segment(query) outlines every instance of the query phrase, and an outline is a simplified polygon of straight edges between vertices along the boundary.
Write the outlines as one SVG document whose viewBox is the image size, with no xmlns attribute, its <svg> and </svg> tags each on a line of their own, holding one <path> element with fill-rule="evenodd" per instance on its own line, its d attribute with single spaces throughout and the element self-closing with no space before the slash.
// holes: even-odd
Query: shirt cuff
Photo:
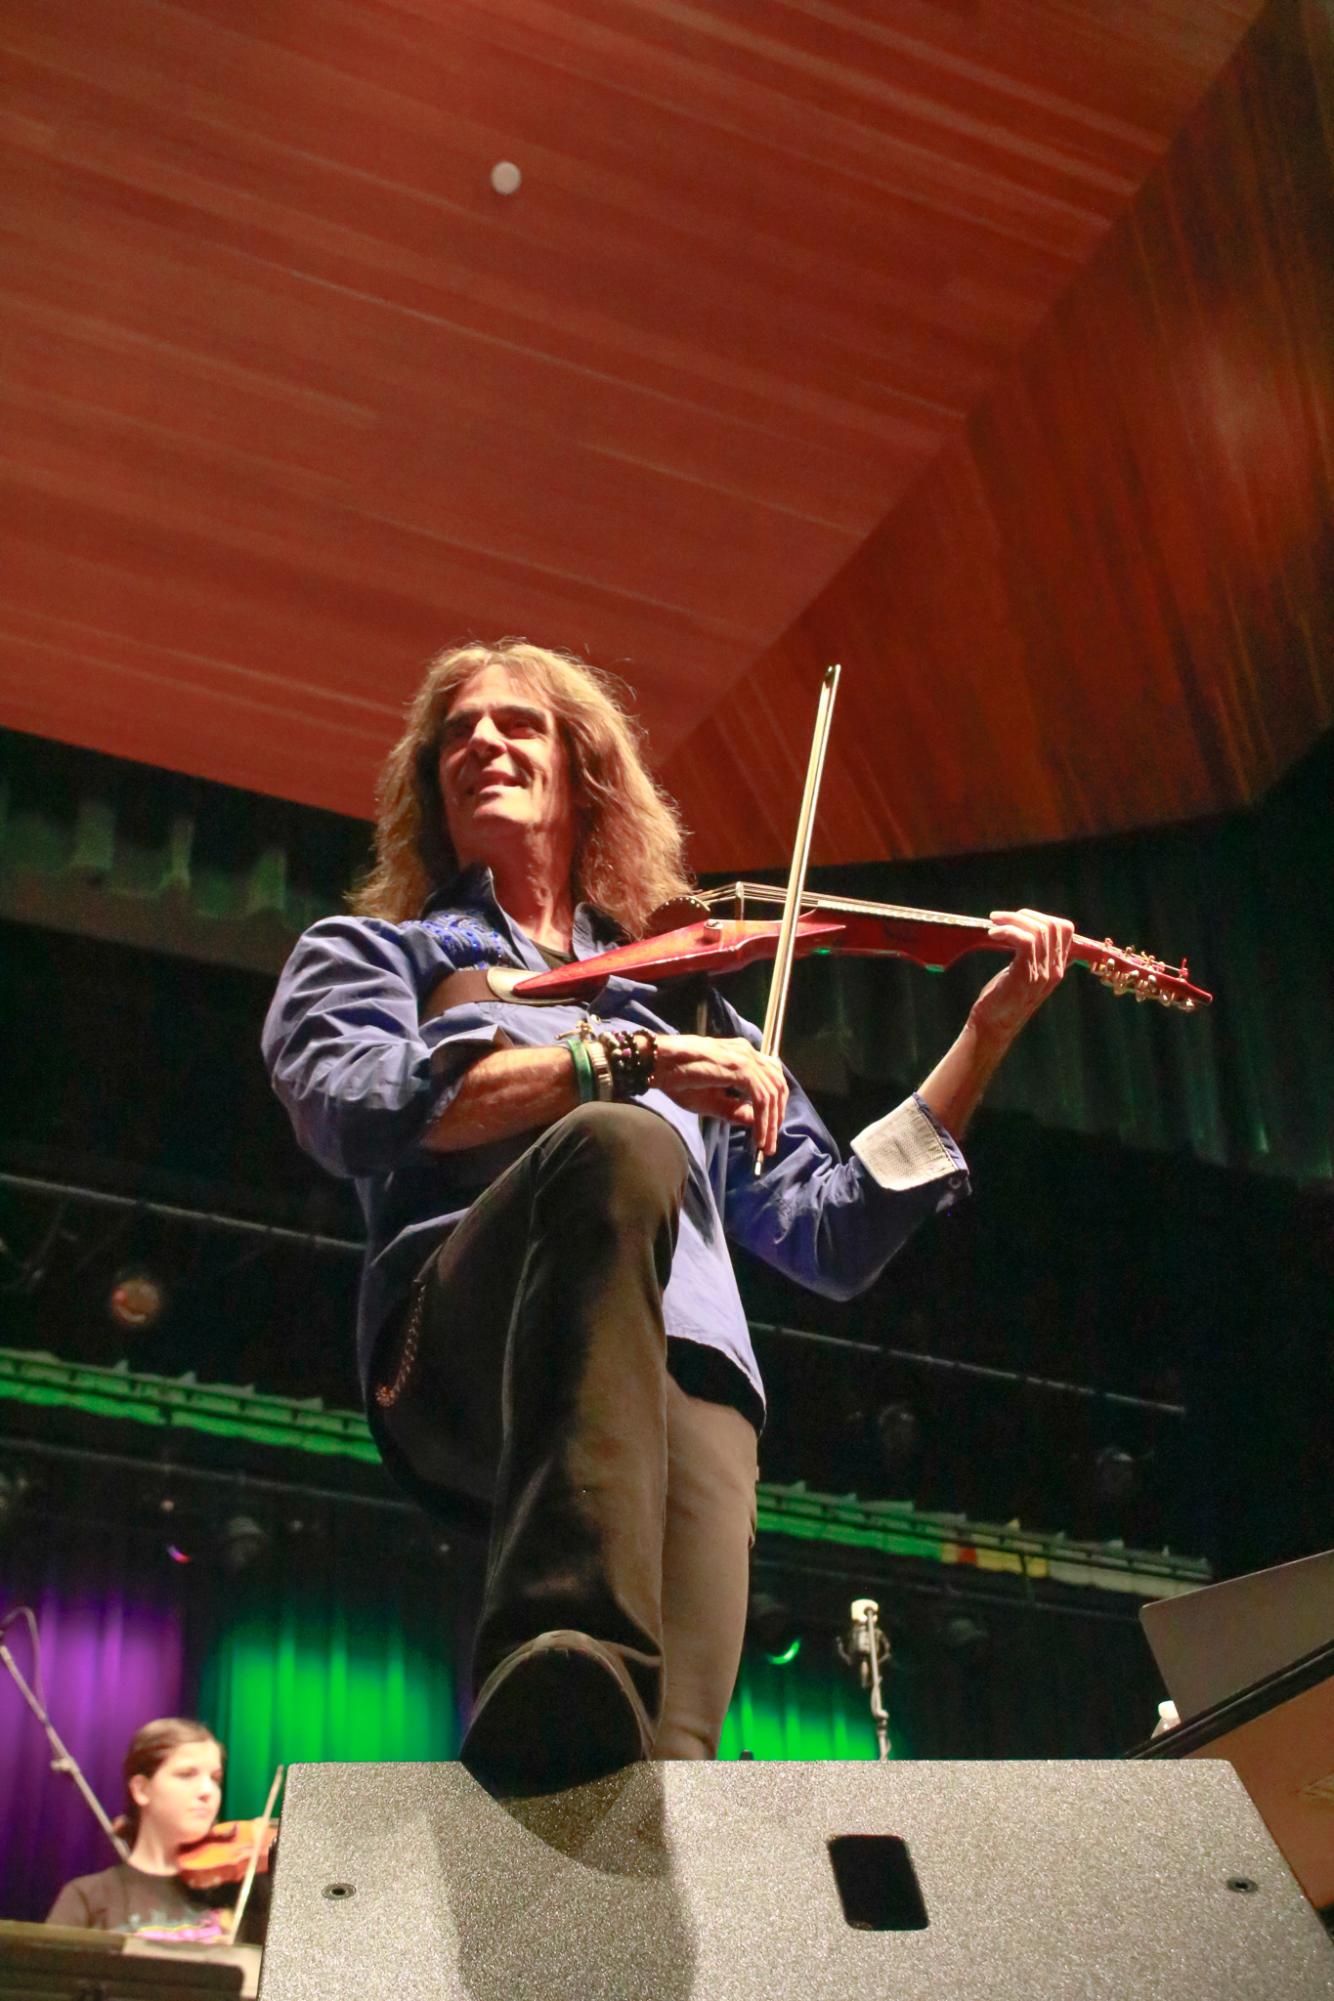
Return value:
<svg viewBox="0 0 1334 2001">
<path fill-rule="evenodd" d="M 423 1025 L 422 1038 L 428 1050 L 429 1080 L 429 1110 L 423 1129 L 423 1134 L 431 1129 L 456 1097 L 467 1070 L 482 1057 L 513 1045 L 512 1040 L 502 1027 L 490 1023 L 433 1037 L 432 1031 L 445 1020 L 442 1015 Z"/>
<path fill-rule="evenodd" d="M 937 1211 L 947 1208 L 970 1191 L 968 1164 L 953 1138 L 918 1095 L 913 1094 L 887 1115 L 862 1130 L 851 1142 L 851 1149 L 879 1187 L 891 1192 L 905 1192 L 940 1183 Z"/>
</svg>

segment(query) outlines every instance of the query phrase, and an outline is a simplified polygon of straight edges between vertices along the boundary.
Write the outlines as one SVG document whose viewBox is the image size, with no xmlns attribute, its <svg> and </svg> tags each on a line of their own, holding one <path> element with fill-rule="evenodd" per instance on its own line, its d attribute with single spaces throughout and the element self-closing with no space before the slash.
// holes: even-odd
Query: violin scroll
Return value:
<svg viewBox="0 0 1334 2001">
<path fill-rule="evenodd" d="M 1091 956 L 1088 962 L 1090 971 L 1117 996 L 1130 994 L 1139 1002 L 1155 1000 L 1160 1004 L 1193 1013 L 1212 997 L 1189 983 L 1187 962 L 1183 959 L 1178 967 L 1170 969 L 1165 962 L 1135 948 L 1117 948 L 1110 938 L 1105 938 L 1102 956 Z"/>
</svg>

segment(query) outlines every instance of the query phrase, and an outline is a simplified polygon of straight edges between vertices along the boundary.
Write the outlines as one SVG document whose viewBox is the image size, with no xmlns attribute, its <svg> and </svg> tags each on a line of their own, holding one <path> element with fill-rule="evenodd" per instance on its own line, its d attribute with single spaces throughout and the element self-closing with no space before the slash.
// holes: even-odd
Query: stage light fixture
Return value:
<svg viewBox="0 0 1334 2001">
<path fill-rule="evenodd" d="M 750 1595 L 747 1618 L 747 1638 L 751 1644 L 759 1648 L 773 1665 L 786 1665 L 796 1658 L 801 1646 L 801 1633 L 790 1606 L 768 1593 L 757 1592 Z"/>
<path fill-rule="evenodd" d="M 990 1651 L 991 1635 L 986 1625 L 952 1588 L 947 1587 L 936 1609 L 932 1624 L 935 1639 L 941 1650 L 962 1666 L 978 1666 Z"/>
<path fill-rule="evenodd" d="M 450 1539 L 437 1525 L 429 1521 L 423 1522 L 408 1530 L 398 1545 L 404 1557 L 425 1569 L 437 1569 L 447 1565 L 453 1560 L 454 1549 Z"/>
<path fill-rule="evenodd" d="M 1107 1444 L 1094 1455 L 1092 1473 L 1092 1486 L 1097 1501 L 1112 1507 L 1123 1507 L 1137 1496 L 1140 1485 L 1140 1466 L 1133 1454 L 1117 1444 Z"/>
<path fill-rule="evenodd" d="M 27 1476 L 17 1469 L 5 1468 L 0 1470 L 0 1534 L 6 1532 L 21 1509 L 29 1484 Z"/>
<path fill-rule="evenodd" d="M 253 1567 L 267 1553 L 272 1541 L 269 1531 L 251 1515 L 239 1512 L 224 1521 L 216 1539 L 216 1551 L 224 1573 L 234 1577 Z"/>
<path fill-rule="evenodd" d="M 167 1289 L 159 1276 L 146 1266 L 124 1266 L 114 1277 L 107 1303 L 110 1316 L 123 1330 L 138 1334 L 149 1330 L 161 1319 L 167 1304 Z"/>
<path fill-rule="evenodd" d="M 921 1426 L 915 1407 L 904 1401 L 891 1401 L 882 1406 L 876 1413 L 873 1427 L 883 1465 L 887 1474 L 896 1475 L 906 1470 L 916 1458 L 921 1446 Z"/>
</svg>

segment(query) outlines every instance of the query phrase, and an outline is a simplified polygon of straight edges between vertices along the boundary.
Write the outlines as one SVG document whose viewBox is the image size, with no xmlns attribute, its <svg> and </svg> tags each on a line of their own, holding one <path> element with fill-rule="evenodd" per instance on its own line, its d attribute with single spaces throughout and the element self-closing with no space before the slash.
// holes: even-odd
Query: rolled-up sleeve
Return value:
<svg viewBox="0 0 1334 2001">
<path fill-rule="evenodd" d="M 777 1154 L 756 1177 L 748 1132 L 733 1127 L 728 1141 L 725 1216 L 728 1237 L 808 1289 L 833 1298 L 847 1299 L 868 1288 L 926 1218 L 963 1197 L 970 1188 L 966 1163 L 955 1142 L 916 1096 L 856 1136 L 846 1160 L 809 1100 L 789 1072 L 790 1098 Z M 758 1042 L 752 1026 L 735 1017 L 739 1031 Z"/>
<path fill-rule="evenodd" d="M 450 967 L 418 967 L 402 930 L 379 920 L 335 917 L 318 922 L 303 935 L 288 960 L 266 1018 L 261 1045 L 274 1090 L 286 1108 L 300 1145 L 331 1173 L 345 1178 L 384 1174 L 403 1164 L 450 1102 L 468 1065 L 497 1045 L 498 1027 L 473 1008 L 457 1008 L 422 1024 L 419 993 Z"/>
<path fill-rule="evenodd" d="M 881 1188 L 890 1191 L 910 1190 L 929 1184 L 938 1190 L 937 1208 L 947 1207 L 969 1188 L 967 1163 L 957 1143 L 921 1097 L 915 1093 L 886 1116 L 866 1127 L 851 1142 L 851 1149 Z"/>
</svg>

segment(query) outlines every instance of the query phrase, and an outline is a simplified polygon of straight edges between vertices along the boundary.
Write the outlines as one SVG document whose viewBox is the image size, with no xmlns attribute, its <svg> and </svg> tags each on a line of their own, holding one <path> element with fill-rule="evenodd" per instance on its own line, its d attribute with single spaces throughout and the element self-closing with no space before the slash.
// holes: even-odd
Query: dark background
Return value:
<svg viewBox="0 0 1334 2001">
<path fill-rule="evenodd" d="M 1225 1575 L 1311 1551 L 1332 1539 L 1328 1476 L 1334 1211 L 1329 1181 L 1201 1160 L 1187 1142 L 1151 1148 L 1061 1127 L 1025 1111 L 984 1108 L 967 1138 L 975 1196 L 927 1227 L 864 1298 L 839 1306 L 801 1293 L 743 1258 L 741 1284 L 751 1318 L 930 1358 L 853 1354 L 763 1332 L 756 1340 L 772 1394 L 764 1477 L 1053 1530 L 1206 1556 Z M 298 1151 L 261 1067 L 257 1041 L 274 974 L 12 920 L 0 924 L 0 1034 L 9 1057 L 0 1168 L 356 1242 L 360 1222 L 351 1188 L 330 1181 Z M 4 1341 L 91 1361 L 236 1383 L 356 1407 L 351 1341 L 355 1252 L 229 1236 L 200 1223 L 105 1212 L 0 1188 Z M 854 1014 L 835 1084 L 813 1093 L 841 1141 L 894 1102 L 916 1077 L 893 1074 L 894 1044 L 923 1040 L 922 1022 L 906 1018 L 927 991 L 942 1017 L 958 1021 L 989 966 L 974 960 L 937 981 L 916 970 L 862 964 L 839 1002 L 884 1006 L 874 1038 Z M 1270 803 L 1269 822 L 1317 875 L 1329 747 Z M 305 816 L 288 862 L 309 877 L 327 872 L 329 908 L 365 833 L 326 816 Z M 104 1307 L 115 1273 L 141 1263 L 167 1278 L 168 1310 L 154 1331 L 128 1338 Z M 194 873 L 255 841 L 245 797 L 210 788 Z M 1184 1419 L 949 1369 L 951 1361 L 1185 1406 Z M 1077 972 L 1046 1014 L 1066 1009 L 1106 1038 L 1130 1015 Z M 1221 1023 L 1244 1053 L 1249 969 L 1221 956 L 1210 963 Z M 828 961 L 800 967 L 792 1018 L 815 1050 L 830 996 Z M 1150 1009 L 1155 1048 L 1177 1063 L 1209 1024 Z M 1249 1060 L 1276 1065 L 1310 1114 L 1328 1080 L 1303 1080 L 1293 1049 L 1263 1046 Z M 1272 967 L 1304 970 L 1320 943 L 1291 929 L 1268 941 Z M 916 1433 L 885 1449 L 876 1414 L 906 1402 Z M 119 825 L 148 841 L 154 809 L 150 775 Z M 1109 1447 L 1131 1456 L 1110 1496 L 1094 1462 Z M 858 1050 L 886 1049 L 874 1080 L 857 1073 Z M 735 997 L 753 1013 L 763 991 L 746 975 Z M 1238 911 L 1211 913 L 1220 950 Z M 1269 991 L 1271 1020 L 1283 1021 L 1283 994 Z M 77 784 L 51 812 L 73 813 Z"/>
</svg>

